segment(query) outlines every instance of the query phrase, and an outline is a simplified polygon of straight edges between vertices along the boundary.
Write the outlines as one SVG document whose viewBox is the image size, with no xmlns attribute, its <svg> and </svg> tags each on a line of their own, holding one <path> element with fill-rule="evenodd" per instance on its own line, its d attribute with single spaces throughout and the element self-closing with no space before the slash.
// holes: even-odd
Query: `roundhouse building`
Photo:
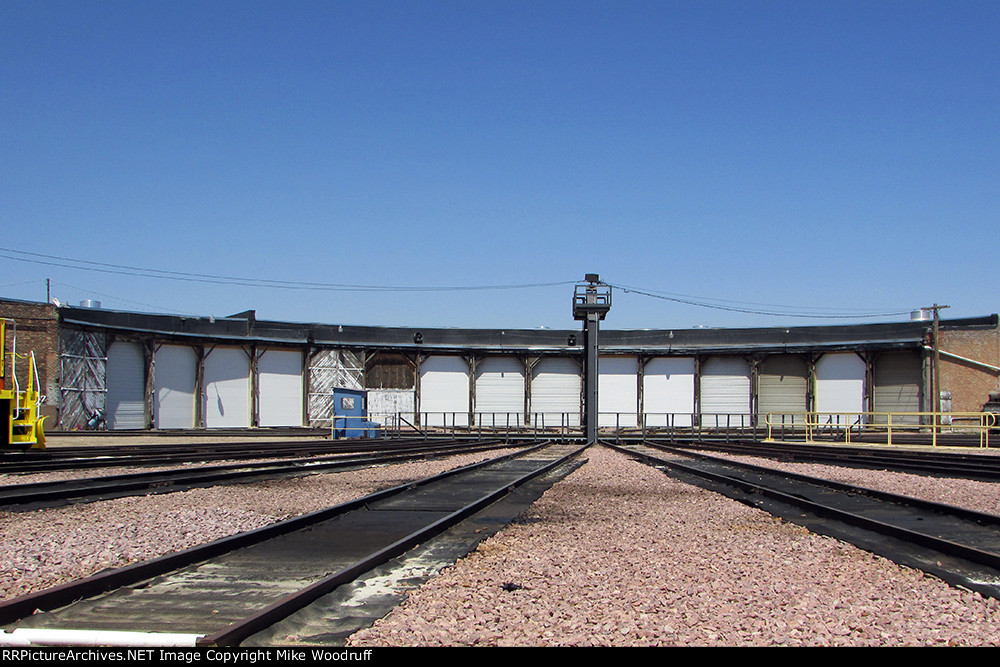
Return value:
<svg viewBox="0 0 1000 667">
<path fill-rule="evenodd" d="M 151 314 L 0 300 L 0 315 L 19 322 L 19 350 L 31 349 L 46 362 L 39 370 L 49 409 L 58 420 L 47 428 L 80 429 L 99 411 L 111 430 L 301 427 L 327 427 L 358 396 L 372 421 L 403 428 L 577 428 L 581 423 L 583 407 L 583 336 L 580 330 L 502 330 L 379 327 L 256 320 L 253 310 L 223 318 Z M 936 346 L 932 321 L 924 319 L 880 324 L 739 329 L 602 330 L 599 371 L 600 425 L 606 428 L 745 427 L 804 413 L 908 413 L 934 410 L 935 368 L 943 412 L 981 412 L 1000 378 L 1000 327 L 995 316 L 941 321 Z"/>
</svg>

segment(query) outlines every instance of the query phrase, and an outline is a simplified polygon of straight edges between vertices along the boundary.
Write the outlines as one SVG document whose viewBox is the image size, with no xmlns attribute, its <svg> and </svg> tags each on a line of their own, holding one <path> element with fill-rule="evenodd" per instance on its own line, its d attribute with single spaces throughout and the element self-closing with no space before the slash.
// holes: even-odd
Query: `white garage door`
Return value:
<svg viewBox="0 0 1000 667">
<path fill-rule="evenodd" d="M 858 415 L 839 416 L 835 413 L 860 413 L 864 411 L 866 366 L 864 360 L 853 352 L 824 354 L 816 364 L 816 410 L 822 423 L 830 422 L 842 424 L 846 421 L 852 424 Z"/>
<path fill-rule="evenodd" d="M 263 427 L 303 426 L 303 356 L 301 351 L 293 350 L 267 350 L 260 357 L 258 362 L 259 410 L 259 425 Z"/>
<path fill-rule="evenodd" d="M 628 427 L 637 425 L 638 401 L 638 361 L 636 357 L 612 357 L 608 356 L 599 358 L 598 409 L 599 414 L 598 425 L 605 427 L 613 427 L 617 426 Z"/>
<path fill-rule="evenodd" d="M 465 360 L 456 356 L 432 356 L 421 362 L 420 373 L 419 408 L 423 425 L 430 426 L 467 426 L 470 407 L 469 367 Z"/>
<path fill-rule="evenodd" d="M 701 366 L 701 403 L 702 425 L 710 427 L 731 427 L 750 426 L 750 367 L 748 362 L 741 357 L 730 356 L 708 358 Z"/>
<path fill-rule="evenodd" d="M 185 346 L 161 345 L 154 353 L 154 426 L 158 429 L 190 429 L 194 427 L 197 354 L 193 348 Z"/>
<path fill-rule="evenodd" d="M 142 344 L 133 342 L 115 341 L 108 350 L 106 371 L 107 383 L 107 394 L 106 407 L 108 429 L 145 429 L 145 361 Z"/>
<path fill-rule="evenodd" d="M 808 379 L 808 365 L 804 358 L 794 355 L 776 355 L 765 358 L 760 365 L 758 380 L 758 414 L 763 416 L 773 412 L 772 419 L 774 424 L 791 423 L 793 418 L 797 421 L 805 420 Z"/>
<path fill-rule="evenodd" d="M 874 410 L 877 414 L 875 420 L 882 424 L 887 418 L 882 413 L 912 413 L 921 411 L 922 359 L 918 352 L 903 351 L 882 353 L 875 359 L 873 371 L 874 379 Z M 916 415 L 897 415 L 893 415 L 893 423 L 920 424 L 920 417 Z"/>
<path fill-rule="evenodd" d="M 645 425 L 650 426 L 669 426 L 688 427 L 692 425 L 692 415 L 694 411 L 695 385 L 695 359 L 686 357 L 662 357 L 649 360 L 645 366 L 643 380 L 643 406 Z"/>
<path fill-rule="evenodd" d="M 203 402 L 205 427 L 210 428 L 241 428 L 250 426 L 250 395 L 249 358 L 246 352 L 240 348 L 217 347 L 210 351 L 204 361 L 204 385 Z"/>
<path fill-rule="evenodd" d="M 491 357 L 479 361 L 476 366 L 475 399 L 476 423 L 485 426 L 519 426 L 523 424 L 525 395 L 524 365 L 518 358 L 506 357 Z"/>
<path fill-rule="evenodd" d="M 548 358 L 540 360 L 535 366 L 532 373 L 530 409 L 534 425 L 540 427 L 580 426 L 581 407 L 582 381 L 580 364 L 573 359 L 563 358 Z"/>
</svg>

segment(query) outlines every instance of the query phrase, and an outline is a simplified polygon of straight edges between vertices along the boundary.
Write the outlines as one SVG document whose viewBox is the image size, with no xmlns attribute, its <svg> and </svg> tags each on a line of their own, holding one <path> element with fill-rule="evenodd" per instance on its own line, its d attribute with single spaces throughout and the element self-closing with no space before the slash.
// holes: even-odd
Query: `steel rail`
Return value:
<svg viewBox="0 0 1000 667">
<path fill-rule="evenodd" d="M 257 458 L 277 458 L 294 456 L 336 454 L 393 450 L 406 447 L 431 446 L 424 438 L 388 441 L 357 440 L 349 442 L 327 443 L 311 441 L 266 444 L 258 442 L 184 444 L 172 445 L 142 445 L 51 448 L 37 452 L 0 453 L 0 473 L 46 472 L 59 470 L 121 466 L 161 465 L 165 462 L 198 462 L 218 460 L 243 460 Z"/>
<path fill-rule="evenodd" d="M 762 443 L 758 441 L 740 441 L 727 443 L 686 441 L 666 443 L 652 439 L 645 442 L 649 445 L 662 445 L 688 450 L 704 450 L 790 461 L 822 463 L 845 466 L 885 469 L 937 476 L 949 476 L 987 481 L 1000 481 L 1000 456 L 936 451 L 920 451 L 890 450 L 850 446 L 826 446 L 811 444 Z"/>
<path fill-rule="evenodd" d="M 91 598 L 128 586 L 134 586 L 159 576 L 311 527 L 381 501 L 455 477 L 543 450 L 553 445 L 543 442 L 527 449 L 443 472 L 433 476 L 380 491 L 331 507 L 150 560 L 96 574 L 82 579 L 0 603 L 0 625 L 10 625 L 29 616 L 38 619 L 37 613 L 58 609 L 77 601 Z M 355 576 L 402 553 L 415 544 L 428 539 L 502 497 L 513 488 L 555 469 L 581 453 L 587 446 L 561 446 L 571 450 L 505 484 L 462 508 L 363 558 L 334 574 L 312 584 L 221 630 L 203 635 L 199 643 L 206 645 L 228 645 L 246 638 L 301 608 Z"/>
<path fill-rule="evenodd" d="M 206 636 L 197 643 L 204 646 L 232 646 L 252 635 L 265 629 L 345 583 L 352 581 L 362 574 L 384 563 L 435 536 L 502 498 L 515 488 L 556 468 L 586 449 L 584 445 L 574 448 L 571 452 L 517 478 L 444 517 L 410 534 L 390 545 L 306 588 L 289 595 L 257 613 L 221 631 Z M 514 458 L 513 454 L 502 458 Z"/>
<path fill-rule="evenodd" d="M 374 455 L 353 455 L 330 459 L 298 459 L 273 462 L 249 462 L 190 469 L 176 469 L 172 470 L 9 485 L 0 486 L 0 508 L 15 509 L 64 502 L 87 502 L 142 493 L 165 493 L 195 486 L 207 486 L 259 477 L 290 476 L 311 474 L 346 467 L 367 466 L 431 456 L 451 455 L 505 447 L 502 443 L 493 442 L 471 447 L 467 445 L 454 445 L 449 447 L 415 448 Z"/>
<path fill-rule="evenodd" d="M 713 472 L 638 450 L 635 445 L 625 446 L 605 443 L 609 447 L 646 461 L 727 486 L 735 487 L 748 493 L 764 496 L 785 504 L 800 508 L 819 516 L 830 518 L 883 535 L 887 535 L 983 566 L 1000 571 L 1000 517 L 994 515 L 813 477 L 805 476 L 659 446 L 655 449 L 685 457 L 709 462 L 717 466 L 748 471 L 754 474 L 793 481 L 802 484 L 823 488 L 853 499 L 869 498 L 883 506 L 907 507 L 942 517 L 952 517 L 970 526 L 979 525 L 983 531 L 992 531 L 989 541 L 995 546 L 990 550 L 938 536 L 860 514 L 806 498 L 805 491 L 782 491 L 763 480 L 753 481 L 717 472 Z M 991 582 L 984 589 L 985 594 L 998 598 L 1000 592 Z"/>
</svg>

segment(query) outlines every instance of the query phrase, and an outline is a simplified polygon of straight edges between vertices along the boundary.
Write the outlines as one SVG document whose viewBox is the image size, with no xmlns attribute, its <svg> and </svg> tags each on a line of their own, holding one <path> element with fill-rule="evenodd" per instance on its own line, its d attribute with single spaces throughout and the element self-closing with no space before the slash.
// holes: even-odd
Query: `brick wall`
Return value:
<svg viewBox="0 0 1000 667">
<path fill-rule="evenodd" d="M 53 416 L 49 423 L 54 423 L 56 414 L 56 402 L 59 396 L 58 385 L 59 364 L 58 333 L 58 318 L 56 308 L 50 304 L 16 301 L 0 300 L 0 317 L 14 321 L 13 325 L 8 320 L 6 334 L 6 349 L 8 353 L 13 350 L 13 341 L 16 332 L 18 354 L 24 354 L 34 351 L 41 390 L 47 397 L 41 414 Z M 21 387 L 25 386 L 27 381 L 28 359 L 17 359 L 17 376 Z M 13 383 L 8 377 L 6 381 L 9 388 Z M 9 364 L 6 369 L 8 374 L 10 369 Z"/>
<path fill-rule="evenodd" d="M 973 364 L 952 359 L 941 355 L 941 391 L 952 391 L 952 412 L 978 412 L 989 399 L 989 393 L 1000 388 L 1000 376 L 997 372 Z M 996 329 L 980 329 L 952 330 L 942 329 L 940 333 L 942 351 L 954 354 L 995 367 L 1000 367 L 1000 332 Z"/>
</svg>

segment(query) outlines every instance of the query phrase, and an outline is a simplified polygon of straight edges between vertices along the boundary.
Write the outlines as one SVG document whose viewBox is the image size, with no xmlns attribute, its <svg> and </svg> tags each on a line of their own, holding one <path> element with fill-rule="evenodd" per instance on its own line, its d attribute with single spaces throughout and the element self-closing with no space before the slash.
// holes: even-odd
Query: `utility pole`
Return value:
<svg viewBox="0 0 1000 667">
<path fill-rule="evenodd" d="M 575 320 L 584 321 L 585 357 L 584 373 L 585 383 L 584 407 L 587 443 L 592 444 L 597 442 L 598 417 L 599 341 L 599 322 L 604 319 L 611 306 L 611 287 L 600 283 L 599 274 L 587 274 L 585 278 L 587 285 L 579 284 L 575 287 L 573 310 Z"/>
<path fill-rule="evenodd" d="M 936 303 L 928 309 L 933 311 L 933 331 L 932 335 L 934 354 L 932 374 L 933 407 L 935 412 L 934 421 L 935 426 L 939 425 L 940 421 L 941 396 L 940 387 L 940 349 L 939 332 L 940 318 L 939 311 L 950 306 L 941 306 Z"/>
</svg>

